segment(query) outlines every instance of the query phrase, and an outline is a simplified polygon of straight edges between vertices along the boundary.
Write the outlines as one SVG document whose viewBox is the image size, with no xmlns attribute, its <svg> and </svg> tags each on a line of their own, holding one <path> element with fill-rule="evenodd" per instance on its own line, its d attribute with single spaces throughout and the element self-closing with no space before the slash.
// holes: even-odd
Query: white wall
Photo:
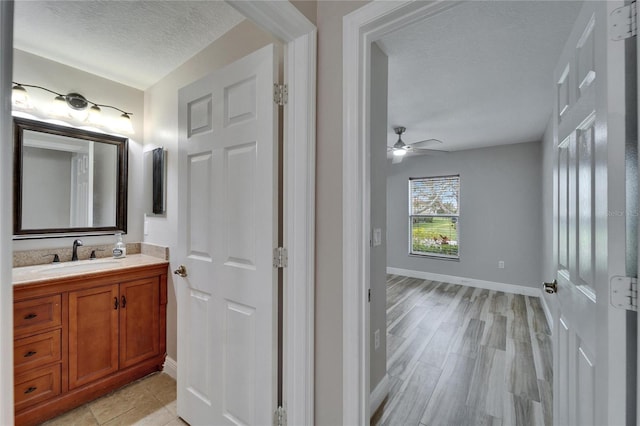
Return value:
<svg viewBox="0 0 640 426">
<path fill-rule="evenodd" d="M 143 109 L 144 95 L 142 91 L 29 53 L 14 49 L 13 80 L 21 83 L 39 85 L 61 93 L 79 92 L 89 99 L 104 104 L 113 105 L 133 113 L 132 119 L 134 134 L 129 136 L 129 164 L 128 177 L 129 181 L 128 202 L 128 230 L 124 240 L 128 242 L 138 242 L 142 240 L 143 223 L 142 188 L 142 154 L 144 118 Z M 21 250 L 66 247 L 71 247 L 74 238 L 50 238 L 44 239 L 13 241 L 13 250 Z M 95 236 L 91 237 L 82 237 L 85 246 L 109 244 L 115 241 L 113 236 Z M 53 96 L 37 89 L 27 89 L 31 97 L 37 102 L 44 103 L 51 101 Z M 103 109 L 103 113 L 108 114 L 108 109 Z"/>
<path fill-rule="evenodd" d="M 319 1 L 317 5 L 318 51 L 316 169 L 316 216 L 315 310 L 316 314 L 315 333 L 315 425 L 341 425 L 343 412 L 343 369 L 342 365 L 343 349 L 343 329 L 342 230 L 342 190 L 343 186 L 342 163 L 343 98 L 342 65 L 342 32 L 343 16 L 363 6 L 366 2 Z"/>
<path fill-rule="evenodd" d="M 143 241 L 170 247 L 172 271 L 178 266 L 174 255 L 177 251 L 178 209 L 177 199 L 178 171 L 178 90 L 215 70 L 224 66 L 268 44 L 278 42 L 271 35 L 264 32 L 249 21 L 245 20 L 144 92 L 145 120 L 145 140 L 147 144 L 144 149 L 148 150 L 158 147 L 164 147 L 167 152 L 167 185 L 166 214 L 161 216 L 149 216 L 147 230 Z M 169 275 L 168 285 L 167 328 L 167 353 L 170 358 L 177 359 L 177 345 L 176 341 L 177 331 L 176 303 L 173 276 Z"/>
<path fill-rule="evenodd" d="M 387 240 L 386 236 L 387 224 L 387 128 L 388 56 L 373 42 L 371 52 L 371 139 L 370 143 L 371 155 L 370 161 L 371 173 L 371 229 L 380 229 L 382 238 L 380 245 L 371 247 L 370 266 L 370 287 L 371 291 L 370 314 L 370 391 L 372 392 L 384 377 L 387 370 L 386 341 L 386 274 Z M 379 348 L 375 348 L 375 333 L 377 329 L 379 333 Z"/>
<path fill-rule="evenodd" d="M 391 267 L 538 288 L 541 278 L 542 221 L 540 216 L 541 206 L 541 143 L 528 143 L 453 152 L 440 156 L 422 156 L 406 158 L 400 164 L 392 165 L 388 185 L 388 218 L 389 236 L 387 265 Z M 408 255 L 409 228 L 408 223 L 408 178 L 413 177 L 423 177 L 449 175 L 460 174 L 460 181 L 459 262 Z M 498 261 L 505 261 L 505 269 L 498 269 Z"/>
<path fill-rule="evenodd" d="M 22 153 L 23 159 L 23 169 L 22 224 L 25 229 L 36 228 L 62 228 L 69 227 L 70 222 L 71 184 L 71 173 L 72 153 L 68 152 L 25 146 Z M 51 176 L 57 176 L 58 180 L 51 180 Z"/>
</svg>

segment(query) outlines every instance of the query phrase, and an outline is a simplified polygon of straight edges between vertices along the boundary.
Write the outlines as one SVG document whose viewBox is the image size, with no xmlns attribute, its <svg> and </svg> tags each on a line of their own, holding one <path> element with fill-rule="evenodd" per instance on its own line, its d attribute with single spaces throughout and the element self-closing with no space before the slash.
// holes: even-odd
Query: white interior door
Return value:
<svg viewBox="0 0 640 426">
<path fill-rule="evenodd" d="M 278 194 L 277 109 L 273 100 L 273 86 L 278 74 L 274 45 L 269 45 L 181 89 L 179 93 L 179 252 L 176 257 L 186 270 L 186 277 L 176 277 L 178 312 L 178 414 L 192 425 L 271 424 L 276 406 L 277 388 L 277 273 L 272 264 L 272 253 L 277 244 Z"/>
<path fill-rule="evenodd" d="M 555 71 L 556 103 L 554 110 L 554 135 L 556 150 L 556 170 L 554 176 L 554 254 L 557 264 L 557 298 L 559 311 L 554 323 L 554 423 L 558 425 L 613 425 L 625 423 L 626 332 L 624 311 L 614 308 L 609 302 L 609 281 L 612 276 L 625 274 L 625 155 L 624 41 L 612 41 L 608 31 L 608 21 L 614 9 L 624 5 L 619 2 L 586 1 L 574 26 Z"/>
</svg>

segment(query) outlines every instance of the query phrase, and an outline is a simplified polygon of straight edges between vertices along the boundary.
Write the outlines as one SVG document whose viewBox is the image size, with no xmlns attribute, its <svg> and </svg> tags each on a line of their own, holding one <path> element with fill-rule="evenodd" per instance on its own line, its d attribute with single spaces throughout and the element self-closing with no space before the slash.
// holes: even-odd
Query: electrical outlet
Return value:
<svg viewBox="0 0 640 426">
<path fill-rule="evenodd" d="M 505 268 L 505 264 L 504 261 L 498 261 L 498 267 L 499 269 L 503 269 Z"/>
<path fill-rule="evenodd" d="M 374 333 L 374 350 L 378 350 L 378 349 L 380 345 L 380 329 L 377 329 Z"/>
</svg>

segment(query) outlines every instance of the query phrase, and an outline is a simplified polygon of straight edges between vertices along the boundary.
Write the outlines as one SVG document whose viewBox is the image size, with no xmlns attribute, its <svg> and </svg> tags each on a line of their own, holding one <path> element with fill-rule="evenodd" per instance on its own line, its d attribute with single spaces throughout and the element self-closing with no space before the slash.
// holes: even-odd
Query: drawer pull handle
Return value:
<svg viewBox="0 0 640 426">
<path fill-rule="evenodd" d="M 34 351 L 30 351 L 24 354 L 25 359 L 26 358 L 30 357 L 36 354 L 38 352 Z"/>
<path fill-rule="evenodd" d="M 127 303 L 126 297 L 123 295 L 121 298 L 121 307 L 124 308 L 126 307 L 126 303 Z"/>
<path fill-rule="evenodd" d="M 114 297 L 114 310 L 117 310 L 118 308 L 119 303 L 118 301 L 118 297 Z"/>
<path fill-rule="evenodd" d="M 24 394 L 28 394 L 33 392 L 37 390 L 37 387 L 34 387 L 32 386 L 30 387 L 24 391 Z"/>
<path fill-rule="evenodd" d="M 26 320 L 28 320 L 33 319 L 37 317 L 37 314 L 33 313 L 31 313 L 27 315 L 23 318 Z"/>
</svg>

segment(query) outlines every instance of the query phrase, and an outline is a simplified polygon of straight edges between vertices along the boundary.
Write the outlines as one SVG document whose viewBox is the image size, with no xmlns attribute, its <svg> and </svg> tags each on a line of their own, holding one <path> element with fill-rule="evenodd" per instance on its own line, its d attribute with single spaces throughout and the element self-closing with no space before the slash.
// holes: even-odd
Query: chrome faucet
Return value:
<svg viewBox="0 0 640 426">
<path fill-rule="evenodd" d="M 83 242 L 79 239 L 75 239 L 73 243 L 72 259 L 70 260 L 75 261 L 79 260 L 78 259 L 77 250 L 78 246 L 83 246 Z"/>
</svg>

